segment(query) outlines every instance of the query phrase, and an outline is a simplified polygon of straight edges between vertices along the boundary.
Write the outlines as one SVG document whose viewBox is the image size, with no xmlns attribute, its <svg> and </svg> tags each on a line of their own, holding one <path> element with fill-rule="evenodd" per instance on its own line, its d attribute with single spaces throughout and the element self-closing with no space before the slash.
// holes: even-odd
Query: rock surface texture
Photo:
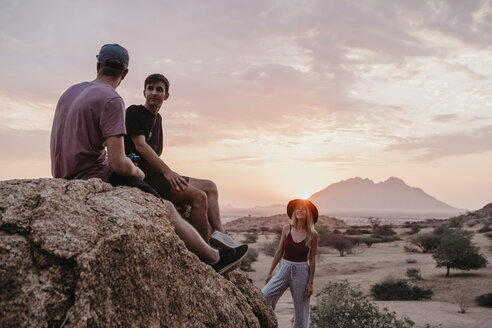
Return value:
<svg viewBox="0 0 492 328">
<path fill-rule="evenodd" d="M 244 273 L 237 270 L 221 276 L 187 250 L 184 244 L 175 233 L 165 209 L 159 200 L 136 189 L 122 187 L 114 188 L 98 179 L 69 181 L 58 179 L 39 179 L 35 180 L 13 180 L 0 182 L 0 327 L 253 327 L 277 327 L 275 313 L 266 304 L 261 294 Z"/>
</svg>

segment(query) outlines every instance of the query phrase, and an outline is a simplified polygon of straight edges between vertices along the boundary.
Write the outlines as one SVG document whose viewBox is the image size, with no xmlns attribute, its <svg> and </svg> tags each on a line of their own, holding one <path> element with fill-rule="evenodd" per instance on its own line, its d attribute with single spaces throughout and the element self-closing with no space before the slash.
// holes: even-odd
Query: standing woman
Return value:
<svg viewBox="0 0 492 328">
<path fill-rule="evenodd" d="M 266 280 L 266 284 L 262 291 L 268 304 L 275 308 L 278 300 L 289 286 L 293 299 L 295 314 L 294 328 L 307 328 L 309 325 L 309 305 L 310 297 L 313 292 L 313 281 L 315 270 L 315 262 L 318 239 L 318 234 L 314 227 L 318 217 L 318 211 L 314 204 L 308 200 L 296 199 L 289 202 L 287 206 L 287 214 L 292 222 L 283 227 L 278 248 L 274 256 L 268 276 Z M 280 264 L 278 269 L 273 276 L 274 270 L 280 260 Z"/>
</svg>

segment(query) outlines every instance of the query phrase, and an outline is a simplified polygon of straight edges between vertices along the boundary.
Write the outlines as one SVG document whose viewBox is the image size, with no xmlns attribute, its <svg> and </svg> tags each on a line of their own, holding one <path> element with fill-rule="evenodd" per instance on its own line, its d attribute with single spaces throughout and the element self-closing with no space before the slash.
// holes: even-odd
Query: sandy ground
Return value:
<svg viewBox="0 0 492 328">
<path fill-rule="evenodd" d="M 341 257 L 337 250 L 322 247 L 318 257 L 314 283 L 315 293 L 331 280 L 340 281 L 345 279 L 354 284 L 359 284 L 363 292 L 368 295 L 371 284 L 380 282 L 389 275 L 399 278 L 406 278 L 406 270 L 410 267 L 419 268 L 424 281 L 419 286 L 433 289 L 434 295 L 431 300 L 421 301 L 374 301 L 382 307 L 386 307 L 400 316 L 405 315 L 414 321 L 417 327 L 422 327 L 426 324 L 437 325 L 441 324 L 443 328 L 477 328 L 492 327 L 492 308 L 478 307 L 473 300 L 476 296 L 492 292 L 492 252 L 488 249 L 492 242 L 480 234 L 475 234 L 472 241 L 479 247 L 483 255 L 487 256 L 489 264 L 487 268 L 471 271 L 451 270 L 451 277 L 445 278 L 445 268 L 437 268 L 431 254 L 409 253 L 404 251 L 405 240 L 388 243 L 376 244 L 369 248 L 364 245 L 359 247 L 355 253 Z M 261 244 L 275 239 L 275 234 L 263 234 L 259 233 L 258 242 L 249 245 L 259 251 L 258 261 L 254 262 L 252 267 L 256 271 L 247 273 L 259 289 L 263 288 L 265 279 L 270 266 L 272 258 L 263 254 Z M 275 311 L 280 328 L 292 327 L 291 322 L 294 314 L 291 296 L 288 290 L 280 299 Z M 464 299 L 470 306 L 465 313 L 459 313 L 460 307 L 457 302 L 458 298 Z M 242 233 L 236 233 L 232 235 L 237 242 L 244 240 Z M 408 264 L 406 259 L 415 259 L 416 263 Z M 395 229 L 399 234 L 409 229 Z M 312 297 L 310 304 L 314 304 L 316 298 Z"/>
</svg>

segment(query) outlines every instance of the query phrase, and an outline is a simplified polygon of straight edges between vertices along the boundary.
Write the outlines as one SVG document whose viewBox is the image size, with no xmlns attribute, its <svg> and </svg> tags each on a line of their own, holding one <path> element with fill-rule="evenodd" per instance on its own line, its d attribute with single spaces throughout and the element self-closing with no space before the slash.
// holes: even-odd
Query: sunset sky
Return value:
<svg viewBox="0 0 492 328">
<path fill-rule="evenodd" d="M 165 74 L 171 82 L 170 97 L 161 110 L 164 120 L 165 147 L 162 159 L 182 175 L 213 179 L 218 185 L 221 204 L 244 206 L 283 203 L 294 197 L 306 197 L 332 183 L 358 176 L 379 182 L 395 176 L 453 206 L 475 210 L 492 201 L 492 1 L 465 0 L 441 1 L 332 0 L 164 1 L 14 1 L 0 0 L 0 179 L 50 177 L 49 138 L 54 110 L 59 97 L 71 84 L 95 79 L 97 53 L 103 44 L 116 42 L 127 48 L 130 54 L 129 74 L 117 90 L 128 105 L 143 103 L 143 79 L 155 71 Z"/>
</svg>

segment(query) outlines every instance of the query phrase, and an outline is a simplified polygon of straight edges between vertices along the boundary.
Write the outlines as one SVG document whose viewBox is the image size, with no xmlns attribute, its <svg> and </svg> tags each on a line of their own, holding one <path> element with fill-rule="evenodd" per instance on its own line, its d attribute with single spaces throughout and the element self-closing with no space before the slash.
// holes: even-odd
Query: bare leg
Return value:
<svg viewBox="0 0 492 328">
<path fill-rule="evenodd" d="M 201 237 L 199 233 L 186 221 L 181 217 L 175 208 L 173 204 L 168 201 L 163 200 L 164 205 L 170 214 L 171 220 L 179 237 L 182 239 L 189 250 L 194 253 L 203 261 L 210 264 L 217 262 L 218 258 L 218 254 L 216 250 L 209 246 Z"/>
<path fill-rule="evenodd" d="M 168 194 L 166 198 L 175 203 L 186 203 L 191 204 L 192 208 L 191 213 L 190 222 L 195 228 L 199 233 L 204 240 L 208 241 L 209 237 L 209 230 L 207 214 L 207 197 L 206 193 L 192 186 L 188 186 L 184 191 L 172 191 Z"/>
<path fill-rule="evenodd" d="M 207 214 L 209 223 L 214 231 L 226 232 L 224 228 L 221 221 L 220 212 L 218 201 L 218 192 L 215 183 L 210 180 L 205 180 L 193 178 L 190 178 L 189 185 L 204 192 L 205 192 L 207 201 L 208 209 Z"/>
</svg>

